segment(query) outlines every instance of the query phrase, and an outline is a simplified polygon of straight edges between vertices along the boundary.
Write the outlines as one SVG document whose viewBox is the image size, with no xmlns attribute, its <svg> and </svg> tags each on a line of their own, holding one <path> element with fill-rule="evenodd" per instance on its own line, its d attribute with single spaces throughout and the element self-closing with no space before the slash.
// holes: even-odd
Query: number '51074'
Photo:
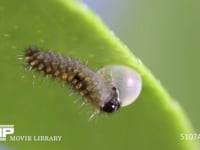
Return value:
<svg viewBox="0 0 200 150">
<path fill-rule="evenodd" d="M 200 133 L 181 133 L 180 135 L 180 139 L 183 140 L 200 140 Z"/>
</svg>

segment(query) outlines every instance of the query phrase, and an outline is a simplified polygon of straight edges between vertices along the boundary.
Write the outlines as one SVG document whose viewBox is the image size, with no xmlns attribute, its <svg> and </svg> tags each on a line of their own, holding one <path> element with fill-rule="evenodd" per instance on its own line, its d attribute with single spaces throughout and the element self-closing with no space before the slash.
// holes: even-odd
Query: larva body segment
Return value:
<svg viewBox="0 0 200 150">
<path fill-rule="evenodd" d="M 63 81 L 72 86 L 75 90 L 79 92 L 81 96 L 83 96 L 95 107 L 97 111 L 102 111 L 110 113 L 115 111 L 119 109 L 121 104 L 120 105 L 119 98 L 118 89 L 114 86 L 112 80 L 108 78 L 107 78 L 100 74 L 93 71 L 85 65 L 76 60 L 72 59 L 68 57 L 64 57 L 60 55 L 58 55 L 51 51 L 46 52 L 40 50 L 36 47 L 28 47 L 25 53 L 25 61 L 28 67 L 35 70 L 39 72 L 43 72 L 46 75 L 50 75 L 54 78 L 59 78 Z"/>
</svg>

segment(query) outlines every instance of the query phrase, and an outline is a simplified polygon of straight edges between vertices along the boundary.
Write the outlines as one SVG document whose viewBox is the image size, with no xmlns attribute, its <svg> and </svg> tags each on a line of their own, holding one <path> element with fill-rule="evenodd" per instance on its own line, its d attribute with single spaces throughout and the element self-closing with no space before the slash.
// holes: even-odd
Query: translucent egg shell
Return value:
<svg viewBox="0 0 200 150">
<path fill-rule="evenodd" d="M 105 72 L 110 74 L 113 81 L 113 83 L 117 88 L 119 91 L 119 97 L 121 105 L 122 106 L 126 106 L 132 103 L 136 100 L 140 93 L 142 88 L 142 81 L 141 77 L 136 71 L 129 67 L 120 65 L 107 65 L 109 66 L 105 66 L 97 72 Z"/>
</svg>

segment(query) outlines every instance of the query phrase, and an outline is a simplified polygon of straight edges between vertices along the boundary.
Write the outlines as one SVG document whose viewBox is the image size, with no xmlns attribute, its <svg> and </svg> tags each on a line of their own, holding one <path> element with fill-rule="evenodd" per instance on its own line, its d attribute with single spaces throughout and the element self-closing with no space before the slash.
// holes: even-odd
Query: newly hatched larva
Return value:
<svg viewBox="0 0 200 150">
<path fill-rule="evenodd" d="M 35 47 L 29 47 L 25 52 L 24 58 L 26 66 L 37 71 L 42 72 L 46 75 L 50 75 L 54 78 L 59 78 L 63 81 L 70 85 L 74 90 L 78 91 L 80 95 L 86 98 L 96 109 L 96 113 L 103 112 L 111 113 L 116 111 L 122 106 L 128 105 L 132 101 L 136 99 L 140 92 L 141 88 L 141 79 L 139 75 L 134 76 L 133 79 L 137 76 L 137 80 L 140 85 L 137 90 L 136 94 L 127 100 L 127 97 L 123 102 L 124 96 L 120 97 L 120 90 L 122 92 L 121 88 L 116 86 L 121 86 L 124 88 L 126 87 L 119 84 L 125 84 L 117 81 L 118 79 L 125 83 L 125 80 L 119 79 L 119 76 L 116 76 L 117 72 L 116 72 L 119 68 L 115 66 L 114 67 L 110 66 L 105 67 L 100 70 L 96 72 L 93 71 L 85 65 L 80 62 L 80 61 L 72 59 L 68 57 L 64 57 L 55 53 L 51 51 L 43 51 L 38 48 L 34 46 Z M 133 88 L 127 91 L 133 90 L 137 86 L 135 81 L 128 84 L 128 88 Z M 122 66 L 122 70 L 119 72 L 125 72 Z M 129 67 L 125 67 L 126 69 Z"/>
</svg>

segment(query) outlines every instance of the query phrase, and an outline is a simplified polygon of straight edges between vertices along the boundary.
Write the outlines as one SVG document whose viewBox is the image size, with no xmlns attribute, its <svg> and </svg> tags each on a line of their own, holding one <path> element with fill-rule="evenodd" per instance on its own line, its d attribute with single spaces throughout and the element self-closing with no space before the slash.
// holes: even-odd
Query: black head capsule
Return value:
<svg viewBox="0 0 200 150">
<path fill-rule="evenodd" d="M 103 107 L 100 107 L 100 110 L 107 113 L 111 113 L 117 111 L 121 106 L 121 105 L 119 101 L 119 95 L 118 91 L 116 87 L 113 87 L 112 90 L 112 97 L 109 99 L 111 100 L 109 100 L 105 103 Z"/>
</svg>

